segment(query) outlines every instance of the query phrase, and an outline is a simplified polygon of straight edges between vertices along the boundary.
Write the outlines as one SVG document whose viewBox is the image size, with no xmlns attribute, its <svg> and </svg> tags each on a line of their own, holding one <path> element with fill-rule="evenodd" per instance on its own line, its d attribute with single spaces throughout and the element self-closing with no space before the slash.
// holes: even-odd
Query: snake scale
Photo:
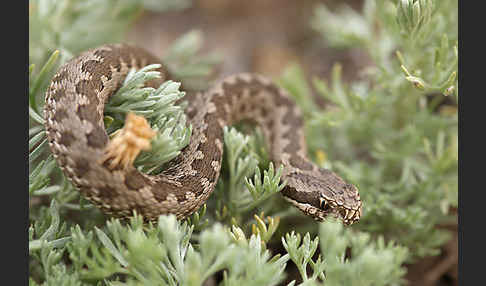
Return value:
<svg viewBox="0 0 486 286">
<path fill-rule="evenodd" d="M 109 44 L 87 51 L 65 63 L 53 77 L 46 93 L 46 102 L 44 110 L 45 124 L 49 145 L 61 169 L 82 194 L 105 213 L 117 217 L 130 217 L 134 210 L 148 220 L 155 220 L 160 214 L 173 214 L 182 219 L 192 214 L 206 201 L 214 189 L 220 172 L 223 154 L 223 127 L 248 119 L 261 127 L 272 160 L 276 166 L 284 165 L 281 180 L 286 180 L 286 186 L 281 192 L 282 196 L 307 215 L 320 221 L 331 215 L 338 218 L 345 224 L 352 224 L 360 219 L 362 205 L 357 188 L 347 183 L 332 171 L 318 167 L 307 159 L 302 116 L 299 109 L 286 92 L 261 75 L 245 73 L 230 76 L 213 85 L 210 89 L 189 96 L 190 102 L 185 111 L 193 130 L 190 142 L 161 174 L 153 176 L 142 173 L 133 167 L 113 169 L 100 162 L 109 139 L 104 126 L 103 117 L 104 105 L 122 84 L 129 70 L 160 62 L 158 58 L 141 48 L 125 44 Z M 156 87 L 171 77 L 163 66 L 158 69 L 162 77 L 146 85 Z"/>
</svg>

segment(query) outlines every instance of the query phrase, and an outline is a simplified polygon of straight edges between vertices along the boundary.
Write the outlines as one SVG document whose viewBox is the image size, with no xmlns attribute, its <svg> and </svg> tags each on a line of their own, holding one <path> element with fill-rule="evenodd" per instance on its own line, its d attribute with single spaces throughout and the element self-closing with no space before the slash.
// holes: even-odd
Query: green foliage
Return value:
<svg viewBox="0 0 486 286">
<path fill-rule="evenodd" d="M 324 35 L 329 43 L 336 47 L 359 47 L 366 51 L 374 61 L 374 65 L 363 72 L 362 80 L 345 84 L 341 78 L 342 68 L 338 63 L 334 67 L 329 81 L 314 78 L 312 83 L 318 94 L 333 105 L 325 112 L 305 103 L 300 104 L 308 116 L 306 133 L 311 152 L 315 153 L 328 149 L 332 168 L 358 186 L 364 203 L 362 219 L 356 228 L 378 234 L 410 248 L 410 259 L 438 253 L 438 249 L 448 238 L 446 233 L 437 229 L 437 225 L 455 219 L 448 207 L 456 207 L 458 187 L 457 174 L 457 113 L 436 108 L 449 96 L 457 106 L 457 33 L 453 33 L 458 20 L 448 16 L 457 12 L 454 1 L 403 1 L 365 1 L 362 15 L 346 7 L 329 17 L 330 10 L 322 5 L 318 6 L 312 25 Z M 308 85 L 295 65 L 285 73 L 282 79 L 284 86 Z M 301 87 L 296 98 L 299 102 L 311 100 L 311 94 Z"/>
<path fill-rule="evenodd" d="M 279 225 L 280 221 L 279 217 L 275 218 L 269 216 L 263 219 L 263 212 L 259 215 L 254 215 L 254 218 L 257 224 L 252 224 L 251 227 L 252 236 L 255 235 L 261 238 L 261 242 L 264 246 L 268 242 L 269 242 L 276 231 Z M 233 224 L 231 228 L 232 232 L 230 234 L 234 241 L 241 243 L 247 244 L 248 240 L 243 230 L 239 227 Z M 264 221 L 267 220 L 267 222 Z"/>
<path fill-rule="evenodd" d="M 226 158 L 229 174 L 229 189 L 235 189 L 236 187 L 241 185 L 245 177 L 250 175 L 254 171 L 257 166 L 258 162 L 255 155 L 250 151 L 248 144 L 250 137 L 242 134 L 233 128 L 224 127 L 224 138 Z"/>
<path fill-rule="evenodd" d="M 65 235 L 66 229 L 66 224 L 60 222 L 60 217 L 58 207 L 56 200 L 52 200 L 49 210 L 49 215 L 50 219 L 44 219 L 44 220 L 35 222 L 34 226 L 31 225 L 29 229 L 29 252 L 32 252 L 36 250 L 47 248 L 52 248 L 61 247 L 67 242 L 68 238 L 61 236 Z M 38 237 L 37 240 L 33 238 Z"/>
<path fill-rule="evenodd" d="M 78 224 L 70 228 L 69 236 L 64 238 L 63 243 L 52 243 L 60 240 L 55 238 L 66 233 L 66 227 L 59 228 L 59 217 L 56 204 L 52 203 L 50 209 L 53 221 L 38 240 L 31 240 L 31 245 L 40 240 L 44 241 L 40 247 L 30 247 L 31 255 L 38 259 L 44 271 L 44 285 L 55 285 L 64 280 L 70 285 L 92 285 L 97 283 L 101 285 L 200 285 L 217 272 L 223 271 L 223 279 L 220 285 L 276 285 L 285 278 L 284 270 L 290 258 L 298 267 L 305 285 L 322 280 L 333 285 L 349 281 L 354 285 L 372 285 L 358 283 L 370 281 L 378 270 L 382 284 L 373 285 L 388 285 L 388 283 L 399 283 L 403 271 L 400 266 L 406 256 L 406 249 L 389 243 L 385 245 L 383 239 L 378 239 L 377 243 L 372 242 L 368 234 L 354 232 L 348 229 L 344 230 L 340 223 L 331 222 L 320 224 L 320 236 L 311 240 L 308 232 L 302 241 L 299 234 L 291 233 L 282 238 L 282 244 L 289 254 L 272 256 L 259 235 L 265 235 L 268 242 L 279 224 L 270 218 L 268 226 L 257 216 L 258 226 L 254 226 L 254 232 L 248 239 L 240 228 L 233 226 L 231 232 L 216 224 L 202 231 L 194 242 L 193 225 L 177 221 L 174 216 L 161 216 L 156 224 L 145 224 L 142 217 L 135 213 L 126 225 L 115 219 L 108 220 L 105 226 L 87 231 L 82 230 Z M 318 248 L 319 240 L 324 258 L 311 259 Z M 345 250 L 349 246 L 352 250 L 352 259 L 345 258 Z M 63 253 L 67 254 L 72 265 L 67 266 L 62 259 Z M 313 270 L 312 276 L 308 278 L 305 270 L 308 263 Z M 36 226 L 36 229 L 42 230 L 46 227 Z M 29 236 L 33 239 L 33 228 Z"/>
<path fill-rule="evenodd" d="M 29 254 L 36 259 L 36 261 L 41 263 L 32 265 L 31 272 L 39 272 L 39 275 L 43 277 L 47 285 L 55 285 L 56 278 L 53 277 L 61 276 L 66 274 L 65 267 L 59 264 L 59 262 L 64 252 L 64 248 L 66 244 L 70 239 L 66 232 L 66 222 L 61 223 L 58 207 L 56 200 L 52 200 L 49 209 L 44 209 L 44 220 L 37 220 L 34 224 L 29 227 Z"/>
<path fill-rule="evenodd" d="M 144 225 L 142 217 L 134 214 L 128 225 L 122 225 L 119 220 L 113 219 L 107 222 L 103 230 L 95 227 L 93 231 L 83 232 L 79 226 L 71 227 L 71 241 L 60 251 L 51 251 L 41 263 L 53 269 L 52 273 L 47 273 L 48 281 L 58 281 L 62 278 L 70 279 L 74 283 L 101 281 L 108 285 L 200 285 L 216 272 L 224 270 L 224 279 L 221 285 L 275 285 L 284 278 L 283 273 L 288 257 L 271 256 L 269 251 L 265 249 L 259 237 L 254 235 L 244 243 L 238 243 L 231 239 L 230 233 L 224 230 L 221 225 L 216 224 L 212 228 L 204 230 L 199 236 L 197 246 L 190 242 L 194 226 L 178 222 L 174 216 L 161 216 L 155 226 L 151 224 Z M 61 251 L 67 251 L 75 272 L 67 273 L 64 263 L 53 265 L 52 260 L 59 262 Z M 123 279 L 123 283 L 118 280 Z"/>
<path fill-rule="evenodd" d="M 187 90 L 202 90 L 208 87 L 208 79 L 214 72 L 214 66 L 221 61 L 221 57 L 214 53 L 202 56 L 197 53 L 202 49 L 203 39 L 202 32 L 198 30 L 191 30 L 182 36 L 173 43 L 164 59 L 164 63 L 166 63 L 171 74 L 173 76 L 184 81 L 184 88 Z"/>
<path fill-rule="evenodd" d="M 49 76 L 53 74 L 59 54 L 59 51 L 55 51 L 49 58 L 37 74 L 34 74 L 35 65 L 31 64 L 29 68 L 29 119 L 30 123 L 29 136 L 29 166 L 32 170 L 29 177 L 29 193 L 46 186 L 49 182 L 48 174 L 53 168 L 52 160 L 52 156 L 44 161 L 37 160 L 47 152 L 45 152 L 47 145 L 47 140 L 45 131 L 43 127 L 44 121 L 42 114 L 42 106 L 39 102 L 38 98 L 40 94 L 44 92 L 47 85 L 50 80 Z"/>
<path fill-rule="evenodd" d="M 405 269 L 401 267 L 407 256 L 407 249 L 390 242 L 386 244 L 381 236 L 375 241 L 371 240 L 369 233 L 359 232 L 348 229 L 344 229 L 342 224 L 334 221 L 327 221 L 319 225 L 319 236 L 311 240 L 308 232 L 302 240 L 300 234 L 291 233 L 282 238 L 282 244 L 288 252 L 292 261 L 296 264 L 303 282 L 299 285 L 322 285 L 317 281 L 322 280 L 325 285 L 400 285 L 404 282 L 401 278 L 405 273 Z M 312 267 L 312 276 L 308 277 L 306 268 L 308 264 Z M 319 245 L 320 253 L 315 260 L 313 257 Z M 347 249 L 351 249 L 350 258 L 346 254 Z M 296 284 L 293 280 L 291 285 Z"/>
<path fill-rule="evenodd" d="M 308 280 L 306 268 L 312 257 L 317 249 L 318 243 L 318 238 L 316 238 L 311 242 L 309 232 L 305 236 L 302 242 L 300 234 L 296 234 L 292 231 L 290 234 L 286 234 L 285 239 L 282 236 L 282 243 L 286 250 L 289 254 L 291 259 L 297 267 L 301 276 L 304 281 Z M 315 280 L 320 271 L 315 270 L 321 270 L 319 266 L 320 266 L 321 262 L 319 258 L 317 264 L 313 263 L 311 265 L 318 267 L 314 269 L 314 273 L 310 279 Z"/>
<path fill-rule="evenodd" d="M 43 124 L 44 91 L 58 66 L 79 52 L 106 42 L 119 41 L 129 25 L 144 8 L 156 11 L 185 8 L 190 1 L 30 1 L 29 173 L 30 221 L 29 227 L 29 285 L 201 285 L 208 281 L 218 285 L 277 285 L 289 277 L 292 285 L 402 285 L 405 270 L 402 265 L 417 258 L 438 253 L 438 249 L 449 237 L 435 226 L 455 220 L 450 209 L 457 206 L 457 2 L 429 0 L 365 1 L 362 13 L 345 6 L 334 12 L 322 4 L 317 6 L 311 24 L 333 48 L 363 48 L 374 64 L 362 71 L 358 80 L 349 83 L 342 80 L 342 65 L 334 66 L 329 80 L 314 78 L 309 85 L 301 68 L 295 64 L 283 72 L 278 84 L 292 93 L 303 112 L 310 156 L 319 165 L 334 170 L 359 188 L 364 205 L 362 220 L 351 228 L 332 221 L 318 224 L 307 218 L 276 195 L 286 185 L 281 181 L 282 168 L 275 168 L 271 162 L 260 130 L 248 134 L 245 126 L 224 129 L 224 154 L 221 175 L 215 191 L 203 207 L 182 223 L 172 216 L 161 216 L 157 223 L 146 223 L 135 213 L 129 221 L 109 219 L 84 200 L 64 176 L 49 151 Z M 188 143 L 191 132 L 184 115 L 180 82 L 167 81 L 157 89 L 143 87 L 144 82 L 159 76 L 152 65 L 130 73 L 119 91 L 105 107 L 105 123 L 110 134 L 123 126 L 125 114 L 130 110 L 149 118 L 151 126 L 159 131 L 150 151 L 142 153 L 135 161 L 140 170 L 154 175 Z M 178 81 L 182 82 L 183 91 L 206 88 L 220 58 L 213 54 L 200 56 L 203 34 L 192 30 L 175 41 L 163 61 Z M 313 90 L 330 104 L 325 111 L 313 102 Z M 298 276 L 288 277 L 286 270 L 296 266 Z M 449 109 L 443 107 L 446 100 L 453 99 Z"/>
<path fill-rule="evenodd" d="M 281 182 L 280 177 L 283 170 L 282 165 L 275 173 L 273 163 L 270 163 L 268 171 L 264 169 L 263 176 L 263 183 L 262 181 L 261 174 L 257 165 L 256 169 L 254 179 L 253 181 L 245 177 L 245 183 L 254 201 L 253 204 L 258 204 L 266 199 L 275 193 L 281 191 L 285 186 L 285 181 Z"/>
<path fill-rule="evenodd" d="M 284 188 L 284 182 L 280 182 L 280 178 L 282 171 L 282 166 L 275 172 L 273 163 L 269 163 L 268 170 L 263 170 L 263 178 L 258 164 L 259 162 L 257 158 L 261 157 L 254 151 L 264 147 L 251 136 L 245 135 L 233 128 L 224 127 L 224 147 L 225 147 L 221 179 L 216 187 L 214 198 L 217 200 L 217 210 L 216 215 L 219 220 L 232 219 L 233 223 L 240 221 L 245 214 L 259 205 L 265 213 L 272 213 L 276 208 L 271 202 L 275 199 L 274 195 Z M 254 173 L 254 180 L 247 179 Z"/>
<path fill-rule="evenodd" d="M 55 162 L 52 155 L 45 160 L 41 162 L 33 169 L 29 175 L 29 194 L 39 195 L 42 194 L 51 194 L 58 191 L 61 187 L 57 185 L 49 185 L 50 181 L 49 175 L 55 167 Z"/>
<path fill-rule="evenodd" d="M 372 240 L 370 234 L 363 232 L 358 232 L 343 228 L 342 224 L 336 223 L 331 221 L 320 224 L 319 231 L 320 245 L 321 253 L 324 258 L 322 267 L 325 272 L 325 285 L 396 285 L 403 284 L 402 277 L 405 273 L 405 269 L 401 266 L 405 261 L 408 256 L 407 248 L 397 245 L 391 241 L 385 243 L 384 238 L 380 236 L 376 239 Z M 346 249 L 351 249 L 350 258 L 346 257 Z"/>
<path fill-rule="evenodd" d="M 179 91 L 180 83 L 174 82 L 170 80 L 165 82 L 156 89 L 149 87 L 144 87 L 145 82 L 156 78 L 160 78 L 160 73 L 152 70 L 161 67 L 158 64 L 147 66 L 137 71 L 133 70 L 129 72 L 121 88 L 112 97 L 105 107 L 105 125 L 108 133 L 111 134 L 123 126 L 126 114 L 132 112 L 145 117 L 149 121 L 151 128 L 158 132 L 151 144 L 151 150 L 143 152 L 138 156 L 134 164 L 140 170 L 149 174 L 155 174 L 160 173 L 164 164 L 179 155 L 181 149 L 185 147 L 189 142 L 192 130 L 190 126 L 186 128 L 186 117 L 182 106 L 175 105 L 175 102 L 181 99 L 186 93 Z"/>
<path fill-rule="evenodd" d="M 48 0 L 30 0 L 29 5 L 29 62 L 37 64 L 43 61 L 45 57 L 56 50 L 61 50 L 62 63 L 79 52 L 107 43 L 119 42 L 130 25 L 144 9 L 148 9 L 160 12 L 173 9 L 182 9 L 188 7 L 190 0 L 175 1 L 165 0 L 136 0 L 132 1 L 122 0 L 108 0 L 104 1 L 88 0 L 68 0 L 64 1 Z"/>
</svg>

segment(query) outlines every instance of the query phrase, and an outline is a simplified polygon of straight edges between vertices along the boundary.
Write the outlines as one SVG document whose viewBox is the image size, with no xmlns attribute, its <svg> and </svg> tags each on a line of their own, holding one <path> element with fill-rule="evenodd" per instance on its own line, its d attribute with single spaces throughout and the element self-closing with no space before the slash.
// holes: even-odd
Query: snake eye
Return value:
<svg viewBox="0 0 486 286">
<path fill-rule="evenodd" d="M 325 211 L 329 209 L 330 207 L 328 203 L 327 203 L 325 199 L 321 198 L 320 201 L 320 208 Z"/>
</svg>

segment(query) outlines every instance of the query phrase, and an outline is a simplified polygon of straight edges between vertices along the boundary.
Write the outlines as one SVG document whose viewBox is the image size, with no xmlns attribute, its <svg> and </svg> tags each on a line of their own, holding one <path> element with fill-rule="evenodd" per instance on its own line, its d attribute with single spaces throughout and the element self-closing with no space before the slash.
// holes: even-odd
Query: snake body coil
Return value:
<svg viewBox="0 0 486 286">
<path fill-rule="evenodd" d="M 180 219 L 189 216 L 205 202 L 215 187 L 220 171 L 223 152 L 223 127 L 248 118 L 261 126 L 272 160 L 276 166 L 284 165 L 282 179 L 288 182 L 281 192 L 284 197 L 306 214 L 322 221 L 328 214 L 338 217 L 347 225 L 359 220 L 361 213 L 361 202 L 358 191 L 354 186 L 345 182 L 333 172 L 318 167 L 306 159 L 303 123 L 299 109 L 286 93 L 264 77 L 254 74 L 240 74 L 228 77 L 204 92 L 192 97 L 186 113 L 193 127 L 193 132 L 189 143 L 161 174 L 152 176 L 141 173 L 132 166 L 127 169 L 111 169 L 99 161 L 109 140 L 104 127 L 103 118 L 104 104 L 121 85 L 129 70 L 160 62 L 157 58 L 140 48 L 123 44 L 104 46 L 85 52 L 62 66 L 54 77 L 46 93 L 45 122 L 50 147 L 61 169 L 85 197 L 106 213 L 118 217 L 129 217 L 134 209 L 148 220 L 154 220 L 161 214 L 173 213 Z M 156 87 L 169 78 L 165 68 L 160 68 L 161 78 L 149 84 Z"/>
</svg>

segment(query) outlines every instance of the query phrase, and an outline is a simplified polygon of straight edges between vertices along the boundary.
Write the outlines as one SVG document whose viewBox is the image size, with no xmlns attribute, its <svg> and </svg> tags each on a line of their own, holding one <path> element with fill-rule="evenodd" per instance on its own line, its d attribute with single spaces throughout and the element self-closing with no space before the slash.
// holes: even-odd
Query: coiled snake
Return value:
<svg viewBox="0 0 486 286">
<path fill-rule="evenodd" d="M 141 68 L 149 64 L 160 63 L 157 58 L 141 48 L 125 44 L 103 45 L 83 53 L 67 62 L 58 70 L 46 92 L 45 125 L 50 147 L 61 169 L 85 197 L 104 212 L 116 217 L 129 217 L 134 209 L 147 220 L 154 220 L 161 214 L 174 214 L 180 219 L 187 217 L 199 208 L 207 199 L 213 190 L 220 172 L 223 152 L 223 127 L 245 119 L 250 119 L 261 127 L 269 150 L 271 160 L 278 166 L 283 165 L 282 180 L 286 180 L 286 186 L 281 192 L 284 198 L 306 214 L 317 220 L 322 220 L 331 214 L 348 224 L 358 221 L 361 215 L 361 202 L 357 187 L 347 183 L 332 171 L 320 168 L 306 159 L 306 147 L 304 139 L 303 121 L 299 109 L 286 92 L 278 87 L 263 76 L 243 73 L 225 78 L 207 91 L 192 96 L 186 113 L 194 129 L 189 143 L 161 174 L 152 177 L 140 172 L 133 167 L 113 169 L 100 162 L 109 139 L 104 126 L 103 118 L 104 104 L 118 89 L 131 68 Z M 160 67 L 161 78 L 148 84 L 156 87 L 169 78 L 166 68 Z"/>
</svg>

